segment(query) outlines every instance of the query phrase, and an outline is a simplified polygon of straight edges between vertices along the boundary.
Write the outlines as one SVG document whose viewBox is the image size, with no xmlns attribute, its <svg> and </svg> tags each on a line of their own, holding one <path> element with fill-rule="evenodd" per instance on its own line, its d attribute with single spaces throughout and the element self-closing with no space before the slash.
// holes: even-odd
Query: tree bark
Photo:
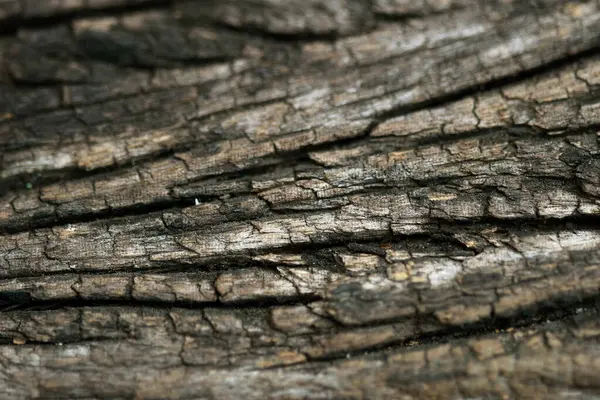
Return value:
<svg viewBox="0 0 600 400">
<path fill-rule="evenodd" d="M 223 399 L 468 399 L 591 399 L 600 396 L 600 152 L 597 133 L 600 122 L 600 3 L 595 1 L 353 0 L 154 1 L 150 0 L 0 0 L 0 393 L 7 398 Z"/>
</svg>

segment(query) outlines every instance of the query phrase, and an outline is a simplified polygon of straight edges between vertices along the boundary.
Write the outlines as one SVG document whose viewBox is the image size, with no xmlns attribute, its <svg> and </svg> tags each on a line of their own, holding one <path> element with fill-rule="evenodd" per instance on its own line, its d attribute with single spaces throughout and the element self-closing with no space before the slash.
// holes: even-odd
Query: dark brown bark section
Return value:
<svg viewBox="0 0 600 400">
<path fill-rule="evenodd" d="M 600 394 L 598 357 L 600 264 L 598 127 L 600 123 L 599 5 L 595 1 L 485 2 L 464 1 L 340 0 L 217 2 L 55 0 L 37 8 L 29 1 L 0 1 L 0 20 L 9 26 L 0 37 L 0 333 L 0 393 L 13 398 L 561 398 L 593 398 Z"/>
</svg>

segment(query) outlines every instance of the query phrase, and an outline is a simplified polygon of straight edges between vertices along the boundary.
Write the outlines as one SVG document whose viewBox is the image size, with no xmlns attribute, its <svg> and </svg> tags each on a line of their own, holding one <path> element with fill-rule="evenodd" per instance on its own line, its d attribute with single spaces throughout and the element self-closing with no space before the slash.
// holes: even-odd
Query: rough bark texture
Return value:
<svg viewBox="0 0 600 400">
<path fill-rule="evenodd" d="M 154 1 L 150 0 L 0 0 L 0 398 L 162 399 L 330 399 L 592 399 L 600 397 L 600 143 L 600 3 L 595 1 L 351 0 Z"/>
</svg>

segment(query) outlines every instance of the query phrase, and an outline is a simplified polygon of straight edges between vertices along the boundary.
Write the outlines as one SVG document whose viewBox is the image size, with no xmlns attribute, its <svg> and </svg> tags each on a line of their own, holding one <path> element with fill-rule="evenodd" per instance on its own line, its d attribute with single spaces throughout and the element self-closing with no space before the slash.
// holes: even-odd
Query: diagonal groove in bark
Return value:
<svg viewBox="0 0 600 400">
<path fill-rule="evenodd" d="M 431 245 L 437 242 L 450 244 L 457 243 L 462 246 L 456 236 L 471 236 L 476 237 L 486 230 L 494 229 L 504 232 L 511 232 L 520 231 L 543 234 L 573 229 L 593 232 L 598 230 L 599 226 L 598 216 L 575 216 L 561 219 L 549 219 L 523 218 L 503 220 L 488 217 L 474 221 L 451 221 L 440 219 L 431 219 L 423 232 L 389 234 L 382 234 L 378 241 L 373 242 L 370 238 L 362 239 L 356 237 L 349 240 L 337 239 L 333 237 L 329 240 L 316 243 L 291 243 L 282 248 L 268 248 L 237 255 L 227 254 L 214 258 L 199 259 L 194 262 L 181 261 L 176 258 L 159 260 L 155 263 L 145 267 L 140 265 L 123 268 L 123 271 L 146 273 L 153 271 L 158 273 L 167 272 L 171 273 L 178 272 L 191 271 L 196 268 L 206 272 L 225 271 L 230 269 L 251 267 L 288 262 L 286 255 L 295 255 L 303 257 L 313 252 L 318 255 L 322 251 L 327 251 L 337 244 L 350 250 L 377 255 L 384 255 L 385 251 L 379 246 L 392 243 L 421 243 Z M 32 269 L 25 277 L 50 276 L 72 273 L 72 269 L 64 270 L 50 270 L 37 273 Z M 92 264 L 89 270 L 78 270 L 82 274 L 90 274 L 99 273 L 103 270 L 96 270 Z M 297 260 L 292 260 L 290 265 L 304 265 L 305 261 Z M 482 251 L 475 247 L 472 251 Z M 103 263 L 98 259 L 99 264 Z M 271 254 L 275 256 L 269 258 Z"/>
<path fill-rule="evenodd" d="M 382 342 L 370 342 L 369 334 L 380 330 L 412 323 L 408 320 L 399 320 L 397 325 L 372 323 L 366 324 L 358 328 L 327 326 L 320 338 L 324 340 L 341 342 L 338 350 L 334 348 L 324 352 L 300 348 L 293 349 L 305 355 L 305 359 L 282 365 L 290 365 L 307 362 L 329 362 L 351 357 L 383 354 L 408 347 L 416 349 L 455 343 L 470 339 L 476 340 L 494 333 L 533 328 L 562 322 L 568 327 L 575 327 L 574 319 L 582 320 L 583 315 L 590 317 L 598 314 L 599 296 L 578 299 L 572 302 L 563 302 L 537 305 L 532 312 L 521 312 L 510 316 L 485 318 L 477 321 L 456 326 L 438 326 L 421 329 L 417 327 L 422 324 L 428 325 L 427 316 L 416 316 L 417 333 L 399 331 L 392 337 L 384 337 Z M 18 338 L 25 337 L 29 345 L 69 344 L 110 342 L 116 339 L 100 332 L 83 337 L 72 334 L 68 324 L 82 324 L 74 320 L 52 334 L 42 325 L 43 321 L 51 321 L 55 318 L 66 323 L 72 315 L 78 315 L 82 312 L 90 317 L 103 314 L 142 315 L 142 309 L 136 308 L 146 306 L 146 315 L 164 315 L 164 320 L 171 320 L 175 314 L 174 326 L 166 328 L 170 335 L 178 336 L 187 334 L 176 330 L 183 316 L 201 310 L 194 308 L 182 309 L 180 305 L 164 308 L 157 308 L 158 304 L 147 304 L 121 305 L 117 303 L 79 303 L 61 304 L 54 308 L 38 308 L 44 310 L 44 314 L 31 310 L 3 312 L 5 316 L 14 323 L 18 323 L 18 328 L 12 329 L 6 324 L 0 328 L 0 344 L 9 343 L 21 344 Z M 223 312 L 228 313 L 231 308 L 239 315 L 250 312 L 245 318 L 253 318 L 264 315 L 265 305 L 230 305 L 220 308 L 210 305 L 202 310 L 209 310 L 211 314 Z M 348 335 L 364 335 L 365 342 L 357 345 L 348 340 Z M 234 333 L 222 330 L 221 334 L 248 335 L 244 328 Z M 153 335 L 147 337 L 139 336 L 137 340 L 154 342 Z M 283 364 L 262 365 L 259 369 L 279 367 Z M 298 335 L 301 339 L 306 332 L 293 333 L 283 331 L 287 335 Z M 219 332 L 222 328 L 217 328 L 211 324 L 211 330 Z M 297 344 L 310 346 L 313 340 Z M 160 325 L 148 325 L 151 330 L 157 329 Z M 279 334 L 274 332 L 263 332 L 262 335 Z M 286 307 L 302 306 L 298 303 Z M 263 329 L 269 329 L 266 324 Z"/>
<path fill-rule="evenodd" d="M 457 249 L 451 252 L 443 245 L 437 250 L 432 242 L 427 242 L 427 251 L 417 243 L 393 243 L 385 245 L 385 257 L 377 252 L 363 253 L 368 247 L 352 246 L 353 254 L 339 247 L 336 257 L 350 276 L 326 280 L 325 287 L 320 283 L 317 270 L 311 270 L 310 258 L 301 263 L 289 255 L 279 259 L 271 254 L 272 261 L 284 266 L 286 261 L 293 267 L 277 267 L 278 273 L 288 270 L 285 280 L 279 280 L 268 270 L 248 269 L 221 273 L 215 284 L 225 308 L 242 304 L 255 304 L 261 301 L 296 301 L 303 296 L 308 300 L 323 297 L 321 311 L 349 328 L 404 321 L 411 317 L 423 322 L 426 315 L 435 316 L 434 320 L 418 323 L 425 331 L 449 325 L 462 325 L 494 317 L 510 317 L 547 304 L 571 304 L 583 298 L 596 297 L 598 290 L 597 251 L 598 231 L 564 231 L 528 234 L 518 233 L 485 233 L 484 229 L 480 235 L 454 232 L 455 237 L 463 242 L 467 248 L 480 249 L 475 253 Z M 154 292 L 157 297 L 161 291 L 184 294 L 197 275 L 191 275 L 192 281 L 182 280 L 175 274 L 157 275 L 141 274 L 131 289 L 129 277 L 116 274 L 105 277 L 98 275 L 79 275 L 76 292 L 78 298 L 89 299 L 87 304 L 93 304 L 103 298 L 127 298 L 118 289 L 120 285 L 124 294 L 133 290 L 140 305 L 150 304 L 140 294 Z M 45 300 L 34 302 L 33 306 L 55 304 L 62 308 L 65 303 L 55 303 L 52 297 L 57 288 L 60 299 L 61 285 L 68 289 L 75 288 L 66 276 L 58 279 L 47 278 L 50 287 L 45 288 L 42 280 L 33 281 L 38 292 L 35 296 Z M 278 324 L 295 324 L 285 313 L 277 318 Z M 181 298 L 176 297 L 163 305 L 168 307 L 179 304 Z M 498 260 L 501 270 L 488 266 L 489 259 Z M 24 293 L 5 293 L 17 299 L 31 289 L 24 288 Z M 318 280 L 312 284 L 303 280 L 302 276 Z M 202 302 L 213 305 L 215 300 L 206 298 Z M 329 276 L 339 275 L 335 269 L 330 269 Z M 80 304 L 74 301 L 65 304 Z"/>
<path fill-rule="evenodd" d="M 450 204 L 436 215 L 426 208 L 419 214 L 411 215 L 406 205 L 403 211 L 395 211 L 389 216 L 373 216 L 366 225 L 361 222 L 360 202 L 350 206 L 349 210 L 357 210 L 347 216 L 343 209 L 313 212 L 295 213 L 286 216 L 276 215 L 272 217 L 260 218 L 251 225 L 244 220 L 217 225 L 219 234 L 212 226 L 198 226 L 190 225 L 184 230 L 165 229 L 164 220 L 152 215 L 134 222 L 126 218 L 110 221 L 108 225 L 101 223 L 78 224 L 56 227 L 51 231 L 43 230 L 35 231 L 31 237 L 27 234 L 16 234 L 2 238 L 3 255 L 11 267 L 3 272 L 9 276 L 22 276 L 25 270 L 30 274 L 57 271 L 72 271 L 75 266 L 79 270 L 112 269 L 160 268 L 166 262 L 177 262 L 194 265 L 209 265 L 221 259 L 250 256 L 267 252 L 298 248 L 310 248 L 316 244 L 324 246 L 350 241 L 373 240 L 385 240 L 391 236 L 411 236 L 415 234 L 432 234 L 440 231 L 451 233 L 453 225 L 460 224 L 475 230 L 482 226 L 512 228 L 528 225 L 535 230 L 550 230 L 561 226 L 597 229 L 597 217 L 592 213 L 581 217 L 577 211 L 578 202 L 571 197 L 567 196 L 550 207 L 569 210 L 564 214 L 545 214 L 545 220 L 538 220 L 540 212 L 539 206 L 536 214 L 524 215 L 514 214 L 510 207 L 506 209 L 498 208 L 505 216 L 498 214 L 495 218 L 485 214 L 468 214 L 472 220 L 466 218 L 459 198 L 457 210 Z M 32 259 L 39 261 L 39 267 L 33 268 L 28 265 Z M 152 243 L 161 243 L 161 251 L 154 250 Z M 266 232 L 261 233 L 256 227 L 265 226 Z M 248 240 L 257 240 L 255 244 L 243 244 Z M 371 201 L 372 197 L 367 197 L 360 201 Z M 118 257 L 120 253 L 132 255 Z M 67 254 L 60 253 L 68 248 Z M 235 243 L 243 238 L 242 243 Z"/>
<path fill-rule="evenodd" d="M 9 233 L 37 227 L 47 227 L 74 222 L 80 222 L 121 215 L 132 215 L 188 205 L 195 199 L 209 200 L 213 198 L 237 198 L 251 192 L 257 193 L 258 197 L 267 201 L 272 209 L 281 208 L 283 204 L 306 200 L 307 189 L 302 186 L 308 184 L 314 185 L 318 176 L 321 182 L 314 194 L 331 202 L 337 197 L 345 198 L 348 193 L 367 194 L 371 189 L 391 188 L 396 187 L 403 191 L 415 186 L 435 185 L 444 182 L 449 190 L 455 182 L 462 185 L 468 181 L 466 172 L 461 171 L 461 165 L 472 170 L 471 174 L 494 182 L 494 178 L 472 162 L 487 162 L 495 168 L 509 168 L 505 174 L 499 174 L 495 179 L 526 180 L 517 176 L 516 169 L 527 170 L 531 187 L 543 190 L 542 182 L 547 179 L 568 182 L 577 179 L 584 192 L 570 184 L 564 188 L 583 201 L 594 202 L 595 191 L 586 190 L 587 179 L 582 172 L 590 163 L 593 169 L 598 150 L 594 142 L 594 135 L 585 128 L 583 134 L 576 130 L 565 136 L 546 139 L 537 135 L 514 139 L 510 136 L 492 135 L 422 146 L 414 150 L 438 153 L 440 170 L 426 175 L 420 154 L 412 150 L 393 152 L 388 142 L 377 144 L 379 139 L 373 139 L 371 149 L 379 147 L 386 152 L 374 151 L 362 157 L 361 174 L 372 176 L 370 183 L 361 178 L 348 175 L 353 169 L 349 164 L 356 162 L 356 156 L 350 159 L 342 154 L 341 159 L 330 150 L 312 151 L 312 157 L 332 166 L 312 168 L 310 164 L 302 162 L 302 153 L 298 153 L 298 159 L 273 167 L 274 180 L 258 168 L 252 170 L 239 181 L 239 171 L 212 181 L 208 178 L 185 184 L 172 186 L 169 192 L 163 194 L 161 199 L 153 197 L 136 203 L 118 196 L 110 202 L 122 202 L 122 206 L 108 204 L 88 210 L 78 208 L 77 201 L 92 201 L 93 192 L 73 203 L 68 201 L 71 194 L 63 194 L 66 188 L 62 185 L 47 186 L 43 200 L 35 199 L 35 193 L 22 194 L 17 202 L 24 202 L 29 209 L 22 213 L 12 208 L 7 215 L 14 214 L 0 223 Z M 552 150 L 560 160 L 551 165 L 548 161 L 529 157 L 532 145 L 545 142 L 557 144 Z M 136 175 L 130 174 L 125 178 L 135 184 L 138 192 L 132 192 L 132 196 L 146 196 L 139 175 L 147 173 L 138 171 Z M 475 154 L 458 156 L 454 153 L 466 147 L 461 142 L 466 142 Z M 266 178 L 274 181 L 262 190 L 257 185 Z M 56 211 L 66 206 L 75 210 L 57 215 Z M 296 175 L 300 169 L 308 169 L 305 177 L 298 179 Z M 211 194 L 211 185 L 226 185 Z M 33 225 L 27 215 L 36 215 L 39 220 Z M 504 154 L 497 154 L 497 146 L 505 146 Z M 90 182 L 80 181 L 85 189 Z M 285 194 L 286 187 L 296 191 Z M 216 200 L 225 204 L 229 200 Z M 245 187 L 233 187 L 242 183 Z M 105 196 L 113 196 L 110 191 Z M 493 187 L 496 183 L 485 185 Z M 406 170 L 407 166 L 415 171 Z"/>
<path fill-rule="evenodd" d="M 376 354 L 380 352 L 384 353 L 395 349 L 408 347 L 416 349 L 433 345 L 445 344 L 460 340 L 476 338 L 508 330 L 533 328 L 540 325 L 549 324 L 559 321 L 568 321 L 578 314 L 585 313 L 598 315 L 600 297 L 591 297 L 569 305 L 551 306 L 542 306 L 529 315 L 522 315 L 509 318 L 492 318 L 473 324 L 466 324 L 459 327 L 454 327 L 423 333 L 417 336 L 406 338 L 394 343 L 335 354 L 331 354 L 324 357 L 308 358 L 312 362 L 328 362 L 356 356 L 364 356 L 372 352 Z"/>
<path fill-rule="evenodd" d="M 380 123 L 392 118 L 416 111 L 424 110 L 448 104 L 482 92 L 491 91 L 526 81 L 553 70 L 558 70 L 578 62 L 598 57 L 599 51 L 598 46 L 575 54 L 570 54 L 542 65 L 528 69 L 523 71 L 519 71 L 512 75 L 492 80 L 476 85 L 467 87 L 455 92 L 419 103 L 407 105 L 401 105 L 377 116 L 377 121 Z"/>
<path fill-rule="evenodd" d="M 103 309 L 118 308 L 166 310 L 176 309 L 193 310 L 201 310 L 206 308 L 215 309 L 256 310 L 273 308 L 274 306 L 299 305 L 305 305 L 321 299 L 312 295 L 302 295 L 281 299 L 269 299 L 250 301 L 230 302 L 226 303 L 218 302 L 210 302 L 194 304 L 188 301 L 180 301 L 170 302 L 135 300 L 128 299 L 118 300 L 63 300 L 43 301 L 13 302 L 14 300 L 7 301 L 5 294 L 0 294 L 0 313 L 38 312 L 41 311 L 49 313 L 56 311 L 76 309 Z"/>
</svg>

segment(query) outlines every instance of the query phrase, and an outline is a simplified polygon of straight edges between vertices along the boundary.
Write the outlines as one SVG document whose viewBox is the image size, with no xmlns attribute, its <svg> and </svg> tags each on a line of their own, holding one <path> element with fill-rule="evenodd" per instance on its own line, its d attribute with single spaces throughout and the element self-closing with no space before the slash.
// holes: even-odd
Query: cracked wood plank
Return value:
<svg viewBox="0 0 600 400">
<path fill-rule="evenodd" d="M 443 399 L 488 398 L 591 399 L 600 396 L 598 350 L 600 299 L 600 151 L 598 143 L 600 70 L 598 1 L 500 1 L 310 0 L 299 3 L 276 0 L 235 1 L 73 0 L 0 0 L 0 341 L 0 393 L 13 398 L 200 398 L 296 399 L 363 398 Z"/>
</svg>

